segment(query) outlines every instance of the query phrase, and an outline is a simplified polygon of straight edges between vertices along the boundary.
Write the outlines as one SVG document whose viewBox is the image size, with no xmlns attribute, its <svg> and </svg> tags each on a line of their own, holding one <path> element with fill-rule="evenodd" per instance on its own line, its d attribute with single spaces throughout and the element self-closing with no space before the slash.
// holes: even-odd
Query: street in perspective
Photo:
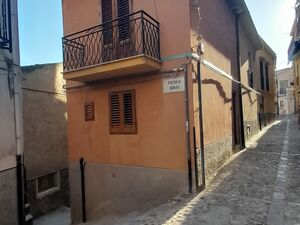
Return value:
<svg viewBox="0 0 300 225">
<path fill-rule="evenodd" d="M 270 1 L 248 0 L 94 0 L 85 1 L 78 0 L 0 0 L 0 225 L 194 225 L 198 224 L 217 225 L 300 225 L 300 0 L 278 0 Z"/>
</svg>

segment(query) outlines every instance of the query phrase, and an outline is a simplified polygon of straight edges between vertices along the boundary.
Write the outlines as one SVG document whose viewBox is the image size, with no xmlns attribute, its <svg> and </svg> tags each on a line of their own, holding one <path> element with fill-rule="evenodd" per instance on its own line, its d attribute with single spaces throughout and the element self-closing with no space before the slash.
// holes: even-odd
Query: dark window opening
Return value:
<svg viewBox="0 0 300 225">
<path fill-rule="evenodd" d="M 269 75 L 268 66 L 266 63 L 265 68 L 265 73 L 266 87 L 266 91 L 269 91 Z"/>
<path fill-rule="evenodd" d="M 264 90 L 265 90 L 265 84 L 264 79 L 265 81 L 264 76 L 264 68 L 263 63 L 264 62 L 260 61 L 260 73 L 261 85 L 261 89 Z"/>
<path fill-rule="evenodd" d="M 252 89 L 254 86 L 253 75 L 253 71 L 252 70 L 248 70 L 248 84 Z"/>
</svg>

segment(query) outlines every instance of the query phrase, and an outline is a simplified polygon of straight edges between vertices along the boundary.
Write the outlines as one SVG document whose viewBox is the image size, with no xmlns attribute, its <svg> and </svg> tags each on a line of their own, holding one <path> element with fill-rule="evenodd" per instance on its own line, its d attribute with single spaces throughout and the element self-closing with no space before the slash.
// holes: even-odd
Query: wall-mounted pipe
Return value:
<svg viewBox="0 0 300 225">
<path fill-rule="evenodd" d="M 241 83 L 239 84 L 238 85 L 239 89 L 238 92 L 239 100 L 240 106 L 239 104 L 240 118 L 240 126 L 241 138 L 240 136 L 241 141 L 241 145 L 242 149 L 245 148 L 245 144 L 244 125 L 243 109 L 242 92 L 242 87 Z M 241 70 L 240 65 L 241 67 L 240 56 L 240 47 L 239 28 L 239 15 L 236 15 L 235 18 L 235 23 L 236 37 L 236 41 L 237 59 L 237 69 L 238 81 L 241 82 Z"/>
<path fill-rule="evenodd" d="M 22 111 L 22 107 L 21 84 L 21 78 L 14 73 L 12 63 L 7 62 L 7 68 L 9 80 L 13 82 L 10 86 L 10 93 L 13 93 L 12 100 L 13 98 L 14 120 L 15 133 L 16 153 L 16 180 L 18 211 L 18 225 L 24 225 L 25 221 L 24 206 L 24 182 L 23 171 L 23 159 L 24 161 L 23 152 L 23 130 Z"/>
<path fill-rule="evenodd" d="M 85 191 L 85 170 L 86 160 L 85 162 L 84 158 L 80 158 L 79 162 L 80 166 L 81 178 L 81 192 L 82 208 L 82 222 L 85 223 L 86 221 L 86 208 Z"/>
<path fill-rule="evenodd" d="M 196 189 L 199 193 L 200 189 L 199 180 L 198 165 L 197 149 L 196 138 L 196 134 L 195 125 L 193 128 L 193 135 L 194 151 L 194 161 L 195 173 L 195 177 Z"/>
<path fill-rule="evenodd" d="M 184 65 L 184 71 L 185 89 L 185 119 L 186 137 L 186 150 L 187 154 L 188 172 L 188 178 L 189 188 L 189 192 L 192 193 L 192 171 L 191 152 L 190 133 L 190 124 L 189 105 L 189 101 L 188 82 L 188 66 L 186 65 Z"/>
<path fill-rule="evenodd" d="M 202 83 L 200 61 L 197 61 L 197 75 L 198 93 L 198 99 L 199 111 L 198 116 L 199 116 L 200 140 L 200 155 L 201 159 L 202 183 L 202 189 L 204 189 L 206 184 L 206 177 L 205 173 L 206 173 L 205 168 L 205 164 L 204 141 L 204 135 L 203 120 L 203 116 L 202 97 Z"/>
<path fill-rule="evenodd" d="M 23 169 L 22 162 L 22 157 L 21 155 L 17 155 L 16 158 L 16 167 L 17 185 L 17 193 L 18 211 L 18 224 L 20 225 L 24 225 L 25 220 L 24 209 L 24 204 L 23 185 L 23 174 L 22 167 Z"/>
</svg>

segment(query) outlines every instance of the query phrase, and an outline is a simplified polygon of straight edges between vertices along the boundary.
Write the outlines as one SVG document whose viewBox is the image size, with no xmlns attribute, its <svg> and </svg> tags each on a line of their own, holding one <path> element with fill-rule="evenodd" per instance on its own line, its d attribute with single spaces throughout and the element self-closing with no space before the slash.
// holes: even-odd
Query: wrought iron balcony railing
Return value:
<svg viewBox="0 0 300 225">
<path fill-rule="evenodd" d="M 63 43 L 64 71 L 70 71 L 82 68 L 100 64 L 112 61 L 139 55 L 145 55 L 160 60 L 160 33 L 159 22 L 143 11 L 140 11 L 102 24 L 64 37 L 62 41 Z"/>
<path fill-rule="evenodd" d="M 0 48 L 4 49 L 8 49 L 11 53 L 12 49 L 12 36 L 11 17 L 11 4 L 10 0 L 1 0 L 0 9 L 1 16 L 0 21 Z"/>
</svg>

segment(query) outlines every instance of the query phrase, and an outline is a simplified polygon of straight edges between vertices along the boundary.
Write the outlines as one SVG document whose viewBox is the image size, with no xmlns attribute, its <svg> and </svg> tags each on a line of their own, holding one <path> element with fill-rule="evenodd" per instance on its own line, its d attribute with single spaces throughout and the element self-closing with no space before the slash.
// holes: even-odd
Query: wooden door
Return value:
<svg viewBox="0 0 300 225">
<path fill-rule="evenodd" d="M 107 61 L 115 60 L 131 56 L 132 54 L 131 48 L 132 45 L 130 31 L 130 9 L 129 0 L 101 0 L 101 10 L 103 29 L 103 37 L 102 58 L 104 62 Z"/>
</svg>

